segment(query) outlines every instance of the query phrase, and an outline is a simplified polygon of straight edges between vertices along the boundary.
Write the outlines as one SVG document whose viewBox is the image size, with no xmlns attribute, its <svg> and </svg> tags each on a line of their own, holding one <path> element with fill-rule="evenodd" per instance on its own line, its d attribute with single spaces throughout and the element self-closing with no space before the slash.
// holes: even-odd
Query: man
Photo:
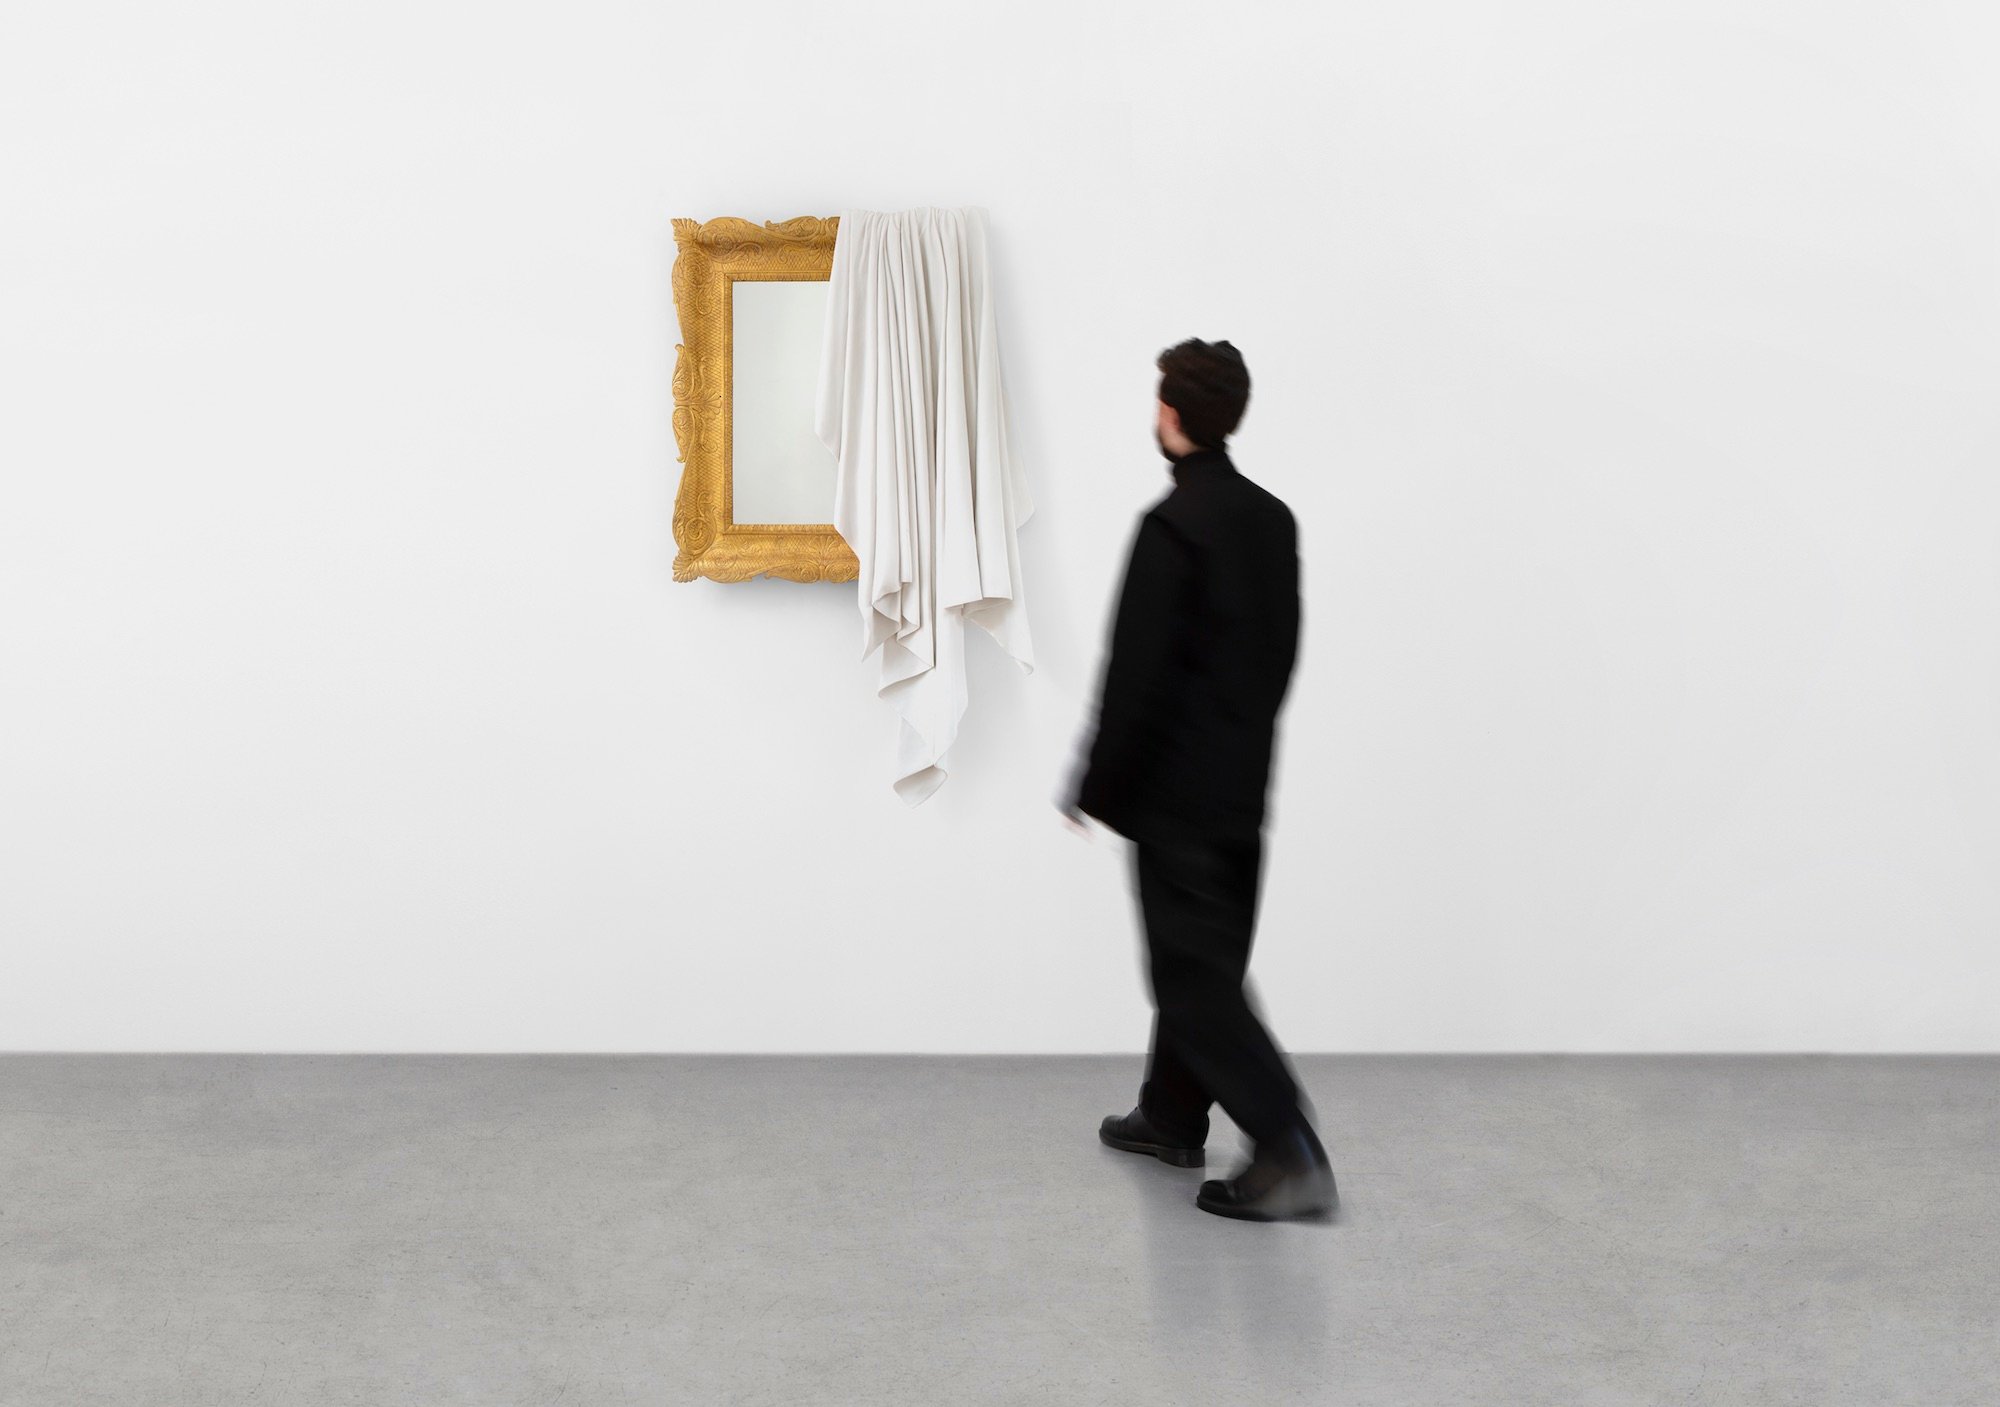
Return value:
<svg viewBox="0 0 2000 1407">
<path fill-rule="evenodd" d="M 1250 380 L 1242 356 L 1228 341 L 1187 340 L 1160 354 L 1156 438 L 1175 485 L 1139 522 L 1117 608 L 1092 736 L 1061 809 L 1076 828 L 1087 814 L 1130 839 L 1156 1013 L 1147 1068 L 1136 1109 L 1102 1121 L 1102 1142 L 1183 1167 L 1202 1166 L 1211 1105 L 1217 1103 L 1254 1143 L 1250 1159 L 1229 1179 L 1203 1182 L 1196 1205 L 1219 1215 L 1262 1221 L 1327 1216 L 1337 1202 L 1333 1173 L 1285 1059 L 1253 1008 L 1244 984 L 1258 898 L 1266 799 L 1277 717 L 1296 659 L 1300 618 L 1295 520 L 1285 503 L 1238 472 L 1225 446 L 1247 406 Z"/>
</svg>

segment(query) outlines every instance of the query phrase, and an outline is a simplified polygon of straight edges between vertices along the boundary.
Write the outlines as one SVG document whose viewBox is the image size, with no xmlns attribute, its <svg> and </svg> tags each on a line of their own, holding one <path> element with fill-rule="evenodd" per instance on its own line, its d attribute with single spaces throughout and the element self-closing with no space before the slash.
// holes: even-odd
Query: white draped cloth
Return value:
<svg viewBox="0 0 2000 1407">
<path fill-rule="evenodd" d="M 926 800 L 947 777 L 941 765 L 967 706 L 964 642 L 967 621 L 983 627 L 1026 672 L 1033 668 L 1016 533 L 1033 509 L 1022 472 L 1010 452 L 984 208 L 924 207 L 900 211 L 844 210 L 839 216 L 818 381 L 815 429 L 837 461 L 834 526 L 857 556 L 863 658 L 880 649 L 879 696 L 894 703 L 901 720 L 893 788 L 911 806 Z"/>
</svg>

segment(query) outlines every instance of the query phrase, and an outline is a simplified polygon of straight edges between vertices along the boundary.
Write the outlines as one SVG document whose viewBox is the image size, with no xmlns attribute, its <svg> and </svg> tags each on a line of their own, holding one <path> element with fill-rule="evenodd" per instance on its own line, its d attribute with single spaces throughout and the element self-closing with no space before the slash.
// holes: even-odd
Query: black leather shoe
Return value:
<svg viewBox="0 0 2000 1407">
<path fill-rule="evenodd" d="M 1196 1205 L 1205 1211 L 1234 1218 L 1263 1221 L 1330 1218 L 1338 1202 L 1335 1178 L 1327 1154 L 1310 1125 L 1302 1121 L 1282 1136 L 1257 1144 L 1251 1158 L 1228 1179 L 1204 1181 L 1197 1195 Z"/>
<path fill-rule="evenodd" d="M 1100 1125 L 1100 1140 L 1107 1145 L 1117 1149 L 1153 1155 L 1164 1162 L 1177 1167 L 1202 1167 L 1206 1161 L 1201 1143 L 1191 1144 L 1171 1142 L 1153 1126 L 1141 1110 L 1135 1107 L 1129 1114 L 1107 1116 Z"/>
</svg>

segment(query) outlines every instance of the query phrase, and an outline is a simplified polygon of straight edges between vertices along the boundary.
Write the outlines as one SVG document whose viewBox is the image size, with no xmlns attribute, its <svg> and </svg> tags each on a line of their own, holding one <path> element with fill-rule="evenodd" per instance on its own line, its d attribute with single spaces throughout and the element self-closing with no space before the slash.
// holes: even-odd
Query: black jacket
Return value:
<svg viewBox="0 0 2000 1407">
<path fill-rule="evenodd" d="M 1094 729 L 1066 803 L 1133 839 L 1255 836 L 1264 822 L 1277 719 L 1296 660 L 1300 627 L 1299 571 L 1295 517 L 1282 501 L 1238 472 L 1225 450 L 1203 448 L 1173 463 L 1175 487 L 1142 517 L 1136 533 L 1110 636 Z"/>
</svg>

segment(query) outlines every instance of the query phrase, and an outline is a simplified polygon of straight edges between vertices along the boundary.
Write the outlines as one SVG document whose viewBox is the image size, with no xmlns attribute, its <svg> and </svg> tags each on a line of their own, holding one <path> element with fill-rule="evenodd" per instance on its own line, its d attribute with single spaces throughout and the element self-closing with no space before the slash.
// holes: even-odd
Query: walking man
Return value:
<svg viewBox="0 0 2000 1407">
<path fill-rule="evenodd" d="M 1296 659 L 1300 621 L 1296 520 L 1283 502 L 1239 472 L 1225 446 L 1247 406 L 1250 384 L 1243 357 L 1229 342 L 1190 339 L 1160 353 L 1156 441 L 1171 466 L 1173 488 L 1140 519 L 1115 615 L 1093 732 L 1061 809 L 1075 826 L 1089 815 L 1130 840 L 1155 1010 L 1150 1052 L 1137 1108 L 1102 1121 L 1102 1142 L 1182 1167 L 1203 1167 L 1210 1107 L 1217 1103 L 1254 1143 L 1250 1158 L 1230 1178 L 1203 1182 L 1196 1205 L 1215 1214 L 1255 1220 L 1325 1217 L 1336 1206 L 1335 1178 L 1286 1060 L 1254 1010 L 1246 985 L 1262 861 L 1262 837 L 1276 720 Z"/>
</svg>

